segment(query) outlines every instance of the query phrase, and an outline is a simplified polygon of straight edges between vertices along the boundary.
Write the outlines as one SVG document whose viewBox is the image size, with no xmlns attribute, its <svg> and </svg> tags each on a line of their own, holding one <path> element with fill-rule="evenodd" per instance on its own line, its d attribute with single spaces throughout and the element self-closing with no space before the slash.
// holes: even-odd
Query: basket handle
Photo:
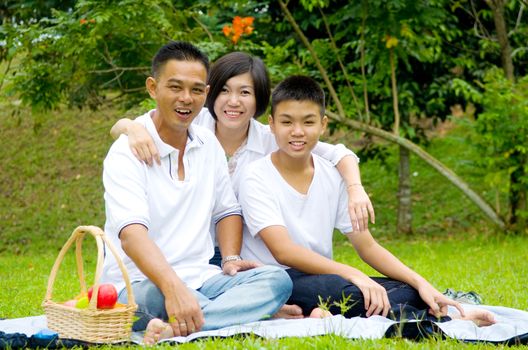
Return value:
<svg viewBox="0 0 528 350">
<path fill-rule="evenodd" d="M 93 226 L 79 226 L 74 231 L 59 253 L 52 268 L 48 281 L 45 301 L 50 301 L 52 297 L 53 285 L 54 285 L 58 270 L 67 252 L 74 242 L 76 243 L 76 258 L 77 270 L 80 283 L 81 293 L 86 295 L 87 291 L 84 275 L 82 253 L 82 242 L 86 233 L 90 233 L 95 238 L 97 245 L 98 254 L 94 279 L 92 297 L 89 304 L 89 309 L 96 309 L 100 275 L 101 275 L 104 258 L 103 247 L 103 242 L 108 247 L 115 258 L 122 273 L 126 285 L 128 297 L 128 306 L 135 305 L 135 300 L 133 294 L 132 289 L 127 271 L 117 251 L 105 234 L 99 227 Z"/>
</svg>

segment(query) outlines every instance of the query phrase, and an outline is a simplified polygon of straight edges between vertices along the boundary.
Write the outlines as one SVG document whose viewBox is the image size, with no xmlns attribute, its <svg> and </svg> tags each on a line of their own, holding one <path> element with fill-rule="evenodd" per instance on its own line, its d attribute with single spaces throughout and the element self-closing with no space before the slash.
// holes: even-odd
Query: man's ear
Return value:
<svg viewBox="0 0 528 350">
<path fill-rule="evenodd" d="M 323 135 L 326 130 L 328 122 L 328 118 L 325 114 L 322 119 L 322 127 L 321 134 L 319 135 Z"/>
<path fill-rule="evenodd" d="M 273 134 L 275 133 L 274 126 L 274 120 L 272 115 L 270 114 L 268 117 L 268 123 L 270 127 L 270 129 Z"/>
<path fill-rule="evenodd" d="M 147 90 L 151 98 L 155 99 L 156 97 L 156 91 L 157 83 L 154 77 L 149 76 L 146 80 L 146 82 L 145 82 Z"/>
</svg>

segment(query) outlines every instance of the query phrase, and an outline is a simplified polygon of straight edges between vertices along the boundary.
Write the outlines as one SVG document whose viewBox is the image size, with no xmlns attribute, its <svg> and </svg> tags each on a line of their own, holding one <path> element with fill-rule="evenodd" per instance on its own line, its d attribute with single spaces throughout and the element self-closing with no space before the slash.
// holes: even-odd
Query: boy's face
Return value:
<svg viewBox="0 0 528 350">
<path fill-rule="evenodd" d="M 309 156 L 326 128 L 327 120 L 326 116 L 321 117 L 320 111 L 320 107 L 317 103 L 308 100 L 302 101 L 288 100 L 281 102 L 275 106 L 275 112 L 273 116 L 270 116 L 269 122 L 271 130 L 275 136 L 280 151 L 294 158 L 303 158 Z"/>
<path fill-rule="evenodd" d="M 161 68 L 157 78 L 149 77 L 146 83 L 150 96 L 156 100 L 158 112 L 161 124 L 163 128 L 178 129 L 187 129 L 193 120 L 203 107 L 209 87 L 206 83 L 207 73 L 205 66 L 199 61 L 168 60 Z"/>
</svg>

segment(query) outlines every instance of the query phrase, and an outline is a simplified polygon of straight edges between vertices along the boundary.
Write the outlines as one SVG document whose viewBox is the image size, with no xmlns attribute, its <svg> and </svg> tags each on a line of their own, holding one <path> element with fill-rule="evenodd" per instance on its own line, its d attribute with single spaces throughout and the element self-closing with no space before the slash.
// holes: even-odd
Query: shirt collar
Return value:
<svg viewBox="0 0 528 350">
<path fill-rule="evenodd" d="M 258 122 L 253 118 L 251 118 L 249 126 L 247 144 L 246 149 L 256 153 L 264 155 L 265 154 L 264 150 L 266 149 L 262 135 L 258 128 Z"/>
<path fill-rule="evenodd" d="M 170 145 L 166 143 L 161 139 L 152 119 L 153 114 L 155 110 L 149 111 L 149 117 L 146 122 L 146 128 L 153 140 L 160 154 L 160 158 L 166 157 L 173 152 L 177 150 Z M 188 129 L 187 136 L 186 150 L 199 146 L 203 145 L 203 141 L 197 133 L 193 125 L 191 124 Z"/>
</svg>

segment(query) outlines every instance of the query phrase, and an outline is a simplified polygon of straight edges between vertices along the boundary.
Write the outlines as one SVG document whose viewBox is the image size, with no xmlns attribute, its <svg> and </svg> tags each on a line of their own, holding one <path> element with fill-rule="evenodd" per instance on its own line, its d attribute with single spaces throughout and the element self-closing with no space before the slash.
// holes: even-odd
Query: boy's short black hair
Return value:
<svg viewBox="0 0 528 350">
<path fill-rule="evenodd" d="M 256 111 L 253 117 L 257 118 L 265 112 L 269 103 L 270 93 L 270 82 L 268 73 L 264 63 L 261 59 L 242 52 L 233 52 L 225 55 L 218 59 L 213 65 L 210 72 L 208 84 L 210 85 L 210 90 L 206 99 L 205 105 L 215 120 L 218 120 L 214 110 L 214 104 L 216 99 L 222 90 L 227 81 L 232 77 L 246 73 L 250 73 L 252 79 L 256 102 Z"/>
<path fill-rule="evenodd" d="M 154 78 L 157 78 L 161 69 L 167 61 L 171 60 L 186 61 L 197 61 L 203 64 L 208 74 L 209 70 L 209 61 L 207 55 L 195 46 L 190 43 L 182 41 L 171 41 L 159 49 L 152 61 L 151 74 Z"/>
<path fill-rule="evenodd" d="M 271 115 L 274 116 L 276 107 L 279 103 L 290 100 L 301 101 L 311 101 L 319 105 L 320 109 L 321 117 L 323 117 L 325 113 L 325 93 L 317 82 L 313 79 L 307 76 L 297 75 L 292 75 L 294 76 L 287 77 L 276 86 L 272 93 L 271 102 Z"/>
</svg>

